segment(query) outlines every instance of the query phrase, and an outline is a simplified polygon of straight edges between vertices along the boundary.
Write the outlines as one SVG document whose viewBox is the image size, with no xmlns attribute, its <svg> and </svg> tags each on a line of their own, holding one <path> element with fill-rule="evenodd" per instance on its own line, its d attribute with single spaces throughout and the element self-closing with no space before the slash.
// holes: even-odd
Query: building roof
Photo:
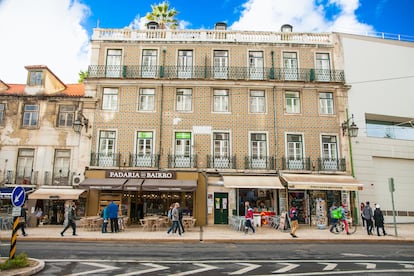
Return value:
<svg viewBox="0 0 414 276">
<path fill-rule="evenodd" d="M 79 83 L 77 84 L 65 84 L 66 87 L 67 88 L 57 94 L 52 95 L 54 96 L 58 96 L 75 97 L 83 97 L 85 94 L 85 87 L 83 83 Z M 26 85 L 24 84 L 6 84 L 9 88 L 4 91 L 0 91 L 0 95 L 10 95 L 21 96 L 25 95 L 25 91 Z"/>
</svg>

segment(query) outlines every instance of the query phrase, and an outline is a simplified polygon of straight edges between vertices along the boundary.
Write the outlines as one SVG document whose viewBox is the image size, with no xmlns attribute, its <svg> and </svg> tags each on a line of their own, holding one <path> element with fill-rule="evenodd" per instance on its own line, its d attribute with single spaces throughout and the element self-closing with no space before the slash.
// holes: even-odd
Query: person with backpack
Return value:
<svg viewBox="0 0 414 276">
<path fill-rule="evenodd" d="M 333 202 L 333 203 L 329 210 L 329 214 L 331 219 L 331 223 L 330 232 L 333 232 L 333 230 L 338 221 L 339 218 L 337 212 L 335 210 L 339 207 L 337 207 L 335 202 Z"/>
<path fill-rule="evenodd" d="M 298 228 L 298 213 L 296 208 L 297 207 L 293 205 L 290 209 L 289 212 L 289 216 L 291 224 L 291 231 L 290 235 L 294 238 L 297 238 L 296 232 Z"/>
</svg>

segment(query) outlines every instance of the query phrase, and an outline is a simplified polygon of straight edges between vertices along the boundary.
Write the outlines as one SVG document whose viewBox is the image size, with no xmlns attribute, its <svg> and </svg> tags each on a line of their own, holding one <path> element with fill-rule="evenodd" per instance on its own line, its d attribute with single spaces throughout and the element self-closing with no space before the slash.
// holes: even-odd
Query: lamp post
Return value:
<svg viewBox="0 0 414 276">
<path fill-rule="evenodd" d="M 352 151 L 352 147 L 351 138 L 353 137 L 357 137 L 359 128 L 357 126 L 354 121 L 354 117 L 352 113 L 351 117 L 348 117 L 348 110 L 346 110 L 346 112 L 347 120 L 342 123 L 342 132 L 343 136 L 347 135 L 348 137 L 349 149 L 350 155 L 351 173 L 353 177 L 355 177 L 354 168 Z M 351 125 L 349 124 L 350 122 L 351 119 L 352 121 Z"/>
<path fill-rule="evenodd" d="M 80 114 L 79 112 L 78 117 L 73 123 L 73 130 L 77 133 L 81 133 L 82 127 L 85 126 L 86 130 L 86 134 L 88 131 L 89 125 L 89 121 L 81 112 Z"/>
</svg>

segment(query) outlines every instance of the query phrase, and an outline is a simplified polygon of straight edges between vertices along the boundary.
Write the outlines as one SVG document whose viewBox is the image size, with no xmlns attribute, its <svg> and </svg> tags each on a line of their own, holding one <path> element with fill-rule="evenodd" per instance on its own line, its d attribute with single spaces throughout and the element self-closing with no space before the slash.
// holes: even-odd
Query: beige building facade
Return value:
<svg viewBox="0 0 414 276">
<path fill-rule="evenodd" d="M 90 215 L 94 214 L 108 202 L 108 197 L 122 205 L 124 215 L 134 220 L 150 214 L 165 214 L 172 202 L 179 201 L 187 214 L 195 217 L 198 225 L 213 224 L 228 224 L 230 216 L 243 216 L 246 200 L 261 215 L 279 215 L 295 204 L 301 211 L 300 222 L 323 227 L 328 223 L 327 210 L 329 204 L 342 202 L 355 211 L 355 191 L 362 189 L 362 184 L 352 178 L 347 134 L 343 132 L 341 125 L 347 119 L 348 89 L 343 72 L 344 63 L 340 41 L 336 34 L 294 33 L 290 25 L 284 25 L 281 32 L 247 32 L 226 30 L 225 24 L 218 24 L 214 30 L 181 30 L 151 29 L 146 30 L 116 29 L 94 29 L 91 43 L 92 56 L 85 85 L 85 93 L 98 101 L 92 129 L 91 161 L 86 172 L 86 180 L 80 185 L 89 191 Z"/>
</svg>

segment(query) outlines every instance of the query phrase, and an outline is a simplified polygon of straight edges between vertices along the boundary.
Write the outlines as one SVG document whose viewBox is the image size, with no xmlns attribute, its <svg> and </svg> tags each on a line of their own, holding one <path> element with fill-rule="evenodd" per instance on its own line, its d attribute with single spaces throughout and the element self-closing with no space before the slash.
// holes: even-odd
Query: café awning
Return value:
<svg viewBox="0 0 414 276">
<path fill-rule="evenodd" d="M 149 180 L 147 179 L 143 182 L 142 187 L 142 191 L 155 191 L 178 192 L 191 192 L 196 190 L 197 186 L 197 181 L 195 180 L 173 180 L 155 179 L 151 179 Z"/>
<path fill-rule="evenodd" d="M 224 187 L 229 188 L 247 188 L 270 189 L 284 189 L 283 185 L 282 185 L 278 176 L 262 176 L 258 175 L 252 176 L 246 176 L 223 176 L 224 182 Z"/>
<path fill-rule="evenodd" d="M 144 180 L 142 179 L 129 179 L 124 185 L 124 190 L 127 191 L 139 191 L 141 190 L 141 186 Z"/>
<path fill-rule="evenodd" d="M 82 189 L 67 189 L 42 188 L 35 190 L 33 193 L 29 194 L 28 199 L 38 199 L 67 200 L 74 200 L 79 199 L 80 195 L 86 191 Z"/>
<path fill-rule="evenodd" d="M 363 184 L 358 182 L 355 178 L 351 176 L 339 175 L 322 175 L 300 174 L 283 174 L 281 177 L 283 182 L 287 183 L 289 189 L 316 190 L 334 190 L 357 191 L 363 189 Z"/>
<path fill-rule="evenodd" d="M 88 178 L 81 182 L 79 185 L 80 188 L 88 189 L 105 190 L 123 190 L 123 186 L 127 180 L 128 179 L 122 179 L 102 178 Z"/>
</svg>

